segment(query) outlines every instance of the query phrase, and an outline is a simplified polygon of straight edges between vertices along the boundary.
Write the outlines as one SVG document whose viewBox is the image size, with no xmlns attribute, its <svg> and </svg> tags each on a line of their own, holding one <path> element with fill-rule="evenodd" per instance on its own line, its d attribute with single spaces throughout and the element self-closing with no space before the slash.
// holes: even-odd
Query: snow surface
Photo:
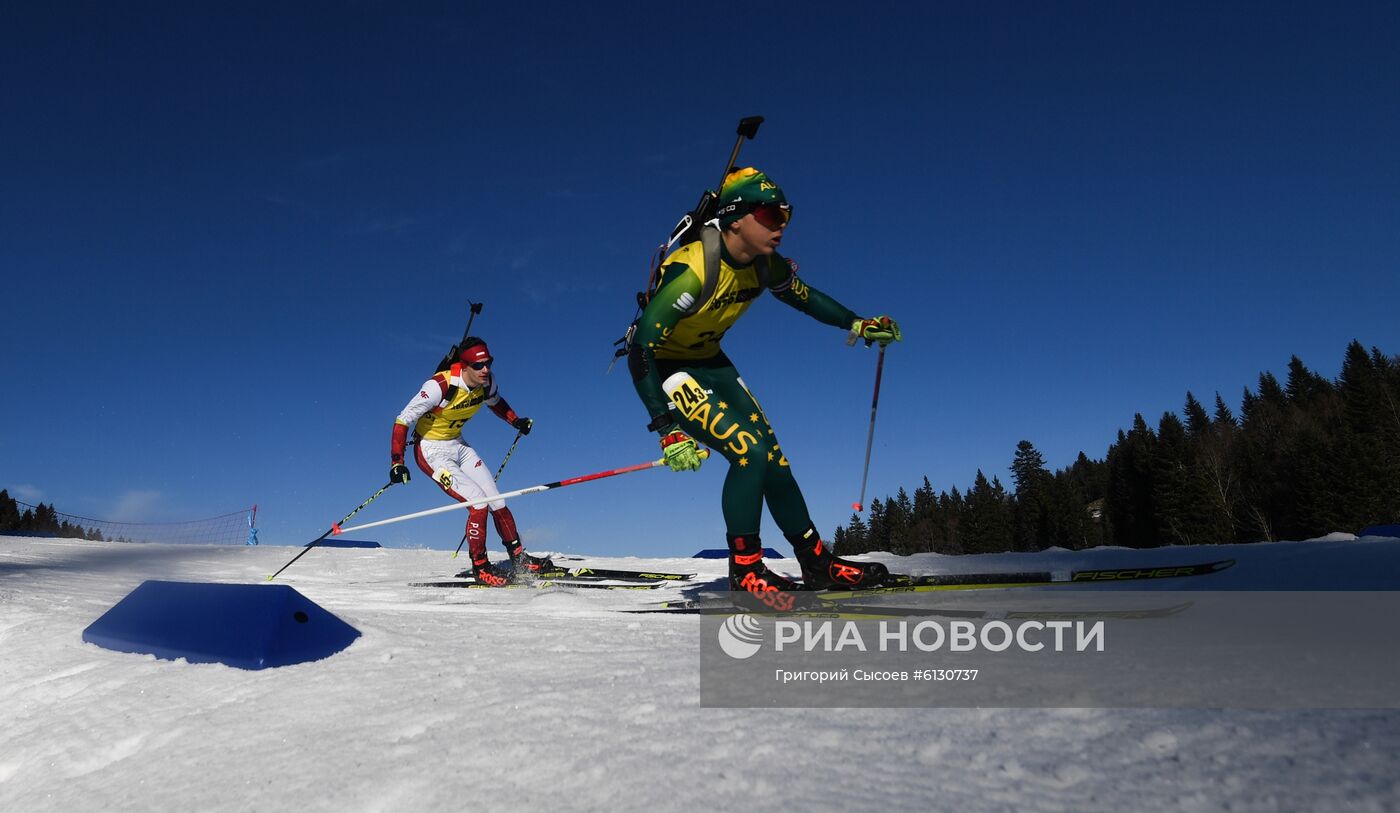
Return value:
<svg viewBox="0 0 1400 813">
<path fill-rule="evenodd" d="M 466 563 L 440 550 L 314 549 L 279 578 L 364 633 L 351 647 L 323 661 L 256 671 L 113 652 L 81 641 L 82 630 L 147 578 L 259 584 L 298 548 L 146 545 L 0 537 L 0 811 L 324 811 L 544 810 L 1221 811 L 1400 810 L 1400 711 L 889 709 L 738 710 L 700 708 L 697 616 L 630 615 L 615 611 L 676 596 L 679 586 L 655 591 L 439 590 L 408 587 L 407 582 L 450 575 Z M 971 556 L 876 557 L 902 572 L 960 572 L 1099 567 L 1238 559 L 1212 586 L 1248 589 L 1393 588 L 1400 584 L 1400 540 L 1340 539 L 1307 543 Z M 568 563 L 723 575 L 723 560 L 594 558 Z"/>
</svg>

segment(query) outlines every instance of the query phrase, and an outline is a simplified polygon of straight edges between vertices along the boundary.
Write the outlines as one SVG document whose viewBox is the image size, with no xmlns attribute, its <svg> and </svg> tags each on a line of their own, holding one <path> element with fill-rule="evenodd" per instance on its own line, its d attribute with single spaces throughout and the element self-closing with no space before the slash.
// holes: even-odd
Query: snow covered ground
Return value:
<svg viewBox="0 0 1400 813">
<path fill-rule="evenodd" d="M 699 707 L 697 616 L 629 615 L 615 611 L 675 596 L 680 587 L 656 591 L 438 590 L 408 587 L 408 582 L 449 575 L 466 564 L 442 551 L 317 548 L 278 578 L 364 633 L 347 650 L 322 661 L 256 672 L 113 652 L 81 641 L 82 630 L 147 578 L 258 584 L 298 551 L 287 547 L 186 547 L 0 537 L 0 811 L 300 811 L 563 810 L 1202 811 L 1400 810 L 1400 711 L 707 709 Z M 1211 586 L 1247 589 L 1394 588 L 1400 586 L 1400 540 L 1331 540 L 1304 543 L 1133 551 L 1117 549 L 973 557 L 877 557 L 902 572 L 963 572 L 1155 565 L 1235 557 L 1240 562 Z M 567 563 L 722 575 L 723 560 L 611 558 Z"/>
</svg>

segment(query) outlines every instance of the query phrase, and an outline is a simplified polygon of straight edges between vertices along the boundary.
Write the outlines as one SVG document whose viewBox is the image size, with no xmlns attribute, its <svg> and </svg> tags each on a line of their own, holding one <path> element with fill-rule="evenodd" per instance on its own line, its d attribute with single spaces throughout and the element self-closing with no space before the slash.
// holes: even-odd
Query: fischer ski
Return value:
<svg viewBox="0 0 1400 813">
<path fill-rule="evenodd" d="M 536 589 L 552 588 L 628 590 L 645 590 L 656 589 L 664 586 L 664 582 L 644 582 L 621 584 L 613 584 L 589 581 L 563 581 L 552 579 L 538 579 L 529 581 L 522 581 L 496 586 L 469 580 L 422 582 L 408 583 L 412 587 L 478 589 L 494 590 L 531 588 Z"/>
<path fill-rule="evenodd" d="M 1227 569 L 1235 564 L 1234 559 L 1194 564 L 1148 567 L 1097 569 L 1073 571 L 1066 577 L 1044 572 L 1022 572 L 971 574 L 945 574 L 922 576 L 895 576 L 884 586 L 863 590 L 841 591 L 821 591 L 816 594 L 829 598 L 848 597 L 886 592 L 919 592 L 968 589 L 993 589 L 1169 579 L 1213 574 Z"/>
<path fill-rule="evenodd" d="M 786 618 L 836 618 L 857 620 L 917 617 L 942 617 L 989 620 L 1011 620 L 1026 619 L 1047 620 L 1130 619 L 1160 618 L 1175 615 L 1192 606 L 1192 601 L 1160 607 L 1114 610 L 1045 610 L 964 610 L 949 608 L 925 607 L 921 608 L 847 603 L 813 605 L 782 612 L 765 609 L 754 609 L 736 605 L 726 600 L 709 601 L 669 602 L 661 606 L 620 610 L 627 613 L 719 615 L 746 614 L 767 615 Z"/>
<path fill-rule="evenodd" d="M 884 595 L 949 591 L 1005 589 L 1127 582 L 1170 579 L 1214 574 L 1227 569 L 1236 564 L 1234 559 L 1184 565 L 1080 570 L 1058 577 L 1048 572 L 1017 572 L 912 576 L 894 575 L 886 586 L 857 590 L 798 591 L 794 593 L 808 608 Z M 722 607 L 734 612 L 734 605 L 729 599 L 712 595 L 708 597 L 662 603 L 660 610 L 683 610 L 701 607 Z"/>
<path fill-rule="evenodd" d="M 556 567 L 533 572 L 531 575 L 536 578 L 586 580 L 629 580 L 652 581 L 688 581 L 696 574 L 691 574 L 580 567 L 566 569 Z M 473 572 L 470 568 L 455 574 L 459 578 L 472 578 Z"/>
</svg>

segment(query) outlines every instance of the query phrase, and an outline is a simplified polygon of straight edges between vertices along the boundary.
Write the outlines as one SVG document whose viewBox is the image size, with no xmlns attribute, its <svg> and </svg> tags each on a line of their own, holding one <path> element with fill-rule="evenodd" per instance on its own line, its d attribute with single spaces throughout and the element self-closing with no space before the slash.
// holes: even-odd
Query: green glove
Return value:
<svg viewBox="0 0 1400 813">
<path fill-rule="evenodd" d="M 854 344 L 857 339 L 864 339 L 867 346 L 878 341 L 882 347 L 893 341 L 902 341 L 902 334 L 896 322 L 886 315 L 874 318 L 858 319 L 852 323 L 848 344 Z"/>
<path fill-rule="evenodd" d="M 674 429 L 661 438 L 660 442 L 666 464 L 674 471 L 698 470 L 703 462 L 703 457 L 695 441 L 678 428 Z"/>
</svg>

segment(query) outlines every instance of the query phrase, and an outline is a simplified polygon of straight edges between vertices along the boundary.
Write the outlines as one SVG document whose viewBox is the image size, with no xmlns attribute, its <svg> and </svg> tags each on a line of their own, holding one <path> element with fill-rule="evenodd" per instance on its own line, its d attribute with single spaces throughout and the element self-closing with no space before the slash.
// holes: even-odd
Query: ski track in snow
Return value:
<svg viewBox="0 0 1400 813">
<path fill-rule="evenodd" d="M 676 596 L 677 585 L 654 591 L 457 591 L 407 587 L 409 581 L 451 575 L 462 563 L 441 551 L 317 549 L 278 578 L 364 633 L 349 649 L 323 661 L 255 672 L 113 652 L 82 642 L 84 628 L 147 578 L 259 584 L 298 549 L 190 547 L 0 538 L 0 810 L 376 811 L 486 809 L 654 810 L 753 809 L 924 811 L 1388 811 L 1400 809 L 1400 713 L 1380 710 L 1300 711 L 1061 709 L 701 709 L 696 616 L 625 615 L 614 610 Z M 925 572 L 1094 567 L 1249 556 L 1294 588 L 1302 574 L 1397 582 L 1400 541 L 1217 549 L 1109 550 L 992 557 L 881 557 L 897 570 Z M 595 559 L 596 566 L 699 572 L 701 581 L 721 576 L 725 562 L 683 559 Z M 1245 567 L 1218 575 L 1248 587 Z"/>
</svg>

